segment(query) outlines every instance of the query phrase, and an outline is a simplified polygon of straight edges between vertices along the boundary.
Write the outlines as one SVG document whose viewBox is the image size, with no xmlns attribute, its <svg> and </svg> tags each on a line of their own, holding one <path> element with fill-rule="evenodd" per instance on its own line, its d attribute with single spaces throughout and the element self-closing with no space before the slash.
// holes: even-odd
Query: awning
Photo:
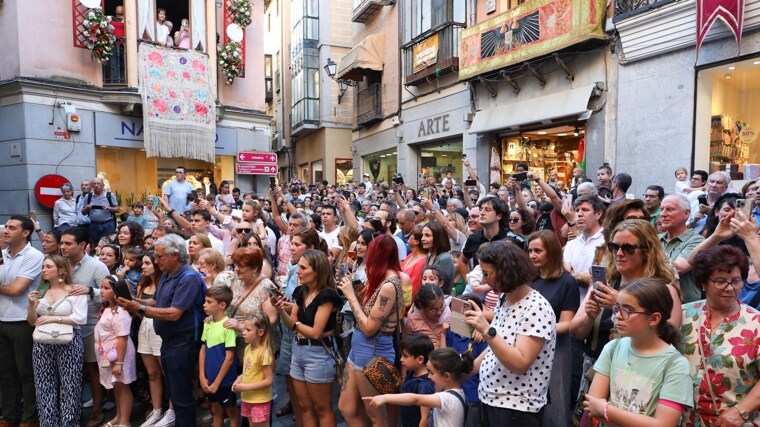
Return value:
<svg viewBox="0 0 760 427">
<path fill-rule="evenodd" d="M 382 71 L 384 65 L 385 43 L 385 33 L 381 33 L 368 36 L 349 52 L 340 60 L 336 74 L 334 79 L 348 79 L 362 81 L 364 74 L 362 70 Z"/>
<path fill-rule="evenodd" d="M 582 119 L 588 118 L 591 112 L 588 108 L 589 100 L 596 86 L 592 84 L 566 91 L 513 103 L 508 105 L 482 110 L 476 113 L 470 128 L 470 133 L 483 133 L 505 129 L 518 129 L 520 125 L 542 122 L 565 117 L 578 116 Z"/>
</svg>

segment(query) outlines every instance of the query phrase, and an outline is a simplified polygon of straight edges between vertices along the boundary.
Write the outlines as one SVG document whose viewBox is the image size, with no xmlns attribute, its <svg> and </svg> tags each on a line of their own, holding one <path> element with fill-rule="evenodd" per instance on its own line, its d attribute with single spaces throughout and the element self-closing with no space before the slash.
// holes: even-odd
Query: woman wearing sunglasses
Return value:
<svg viewBox="0 0 760 427">
<path fill-rule="evenodd" d="M 611 231 L 603 261 L 605 270 L 606 284 L 597 280 L 589 289 L 579 309 L 570 324 L 570 331 L 573 337 L 579 340 L 585 340 L 583 373 L 590 369 L 606 343 L 615 336 L 612 308 L 617 301 L 618 292 L 634 281 L 645 278 L 655 278 L 667 284 L 668 290 L 674 301 L 681 301 L 679 293 L 673 285 L 675 281 L 674 269 L 668 260 L 653 226 L 649 221 L 641 219 L 629 219 L 621 222 Z M 680 304 L 674 304 L 668 321 L 676 327 L 680 327 L 681 319 Z M 601 320 L 597 320 L 601 313 Z"/>
</svg>

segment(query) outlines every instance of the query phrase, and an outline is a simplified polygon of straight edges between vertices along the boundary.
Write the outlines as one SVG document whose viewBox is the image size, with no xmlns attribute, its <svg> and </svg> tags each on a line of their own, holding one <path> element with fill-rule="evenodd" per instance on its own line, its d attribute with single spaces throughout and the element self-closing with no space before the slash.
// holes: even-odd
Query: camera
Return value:
<svg viewBox="0 0 760 427">
<path fill-rule="evenodd" d="M 404 183 L 403 177 L 399 176 L 393 177 L 392 180 L 393 183 L 403 185 Z"/>
</svg>

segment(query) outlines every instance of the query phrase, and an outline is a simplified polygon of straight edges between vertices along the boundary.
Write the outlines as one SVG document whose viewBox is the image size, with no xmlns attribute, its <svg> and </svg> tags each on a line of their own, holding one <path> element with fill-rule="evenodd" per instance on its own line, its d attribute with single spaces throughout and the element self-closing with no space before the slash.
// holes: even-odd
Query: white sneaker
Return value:
<svg viewBox="0 0 760 427">
<path fill-rule="evenodd" d="M 172 409 L 168 409 L 161 418 L 161 419 L 153 424 L 153 427 L 173 427 L 175 422 L 175 414 Z"/>
<path fill-rule="evenodd" d="M 93 406 L 93 399 L 89 399 L 88 401 L 82 403 L 82 408 L 89 408 Z"/>
<path fill-rule="evenodd" d="M 155 425 L 161 419 L 163 415 L 163 412 L 161 408 L 152 410 L 146 419 L 144 423 L 139 426 L 141 427 L 151 427 Z"/>
</svg>

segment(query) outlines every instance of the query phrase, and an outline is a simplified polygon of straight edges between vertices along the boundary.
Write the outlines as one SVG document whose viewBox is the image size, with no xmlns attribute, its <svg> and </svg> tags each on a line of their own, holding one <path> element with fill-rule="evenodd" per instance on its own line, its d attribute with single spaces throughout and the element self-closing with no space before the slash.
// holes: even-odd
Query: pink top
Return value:
<svg viewBox="0 0 760 427">
<path fill-rule="evenodd" d="M 184 31 L 186 32 L 180 32 L 180 40 L 178 46 L 180 48 L 186 49 L 190 49 L 190 35 L 189 31 Z"/>
<path fill-rule="evenodd" d="M 125 384 L 130 384 L 136 380 L 136 368 L 135 361 L 136 353 L 134 345 L 130 338 L 131 318 L 128 312 L 122 308 L 118 308 L 115 313 L 109 308 L 105 308 L 102 313 L 95 328 L 94 335 L 94 340 L 95 352 L 100 373 L 100 383 L 107 389 L 113 388 L 113 382 L 119 382 Z M 127 343 L 126 353 L 123 360 L 122 368 L 123 372 L 119 377 L 112 374 L 113 362 L 103 364 L 103 357 L 116 347 L 118 337 L 127 337 Z"/>
<path fill-rule="evenodd" d="M 404 335 L 412 333 L 421 333 L 429 337 L 433 343 L 434 348 L 438 348 L 442 344 L 440 340 L 443 330 L 443 325 L 450 319 L 451 311 L 447 305 L 437 321 L 425 319 L 420 311 L 414 306 L 411 311 L 405 319 L 402 331 Z"/>
</svg>

